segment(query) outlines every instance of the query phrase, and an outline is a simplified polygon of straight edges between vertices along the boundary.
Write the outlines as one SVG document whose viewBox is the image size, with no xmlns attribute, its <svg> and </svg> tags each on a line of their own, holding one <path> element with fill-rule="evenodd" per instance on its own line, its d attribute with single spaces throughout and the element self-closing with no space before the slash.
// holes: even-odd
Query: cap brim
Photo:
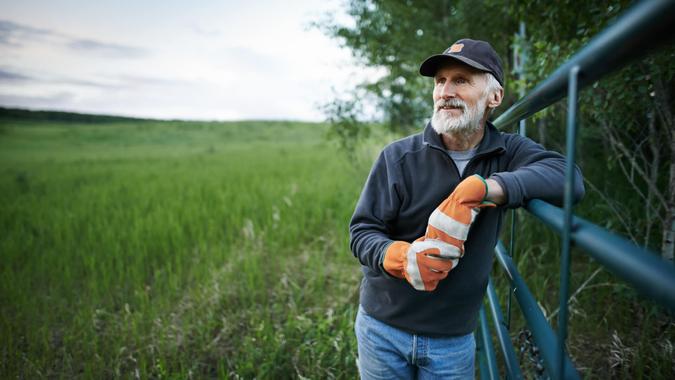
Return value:
<svg viewBox="0 0 675 380">
<path fill-rule="evenodd" d="M 424 61 L 421 65 L 419 71 L 422 76 L 434 77 L 438 68 L 442 63 L 454 60 L 454 61 L 458 61 L 479 70 L 492 73 L 492 71 L 488 69 L 484 66 L 477 62 L 469 58 L 463 56 L 443 54 L 440 54 L 431 56 Z"/>
</svg>

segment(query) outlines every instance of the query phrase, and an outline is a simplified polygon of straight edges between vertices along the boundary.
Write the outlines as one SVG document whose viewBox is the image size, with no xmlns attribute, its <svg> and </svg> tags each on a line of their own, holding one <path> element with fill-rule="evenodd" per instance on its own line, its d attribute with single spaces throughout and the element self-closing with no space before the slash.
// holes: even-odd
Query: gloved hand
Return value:
<svg viewBox="0 0 675 380">
<path fill-rule="evenodd" d="M 494 203 L 485 200 L 488 189 L 484 179 L 478 175 L 473 175 L 460 183 L 449 197 L 440 204 L 430 216 L 425 235 L 411 243 L 397 241 L 391 244 L 385 253 L 383 265 L 385 270 L 392 275 L 399 278 L 404 278 L 417 290 L 433 291 L 441 280 L 447 277 L 449 271 L 455 267 L 464 253 L 464 244 L 470 228 L 481 207 L 495 207 Z"/>
<path fill-rule="evenodd" d="M 425 236 L 428 239 L 438 239 L 461 248 L 463 256 L 463 243 L 466 239 L 470 228 L 474 220 L 481 208 L 488 207 L 495 207 L 496 204 L 485 199 L 488 193 L 488 186 L 486 182 L 480 175 L 474 174 L 461 182 L 455 189 L 450 196 L 443 201 L 434 211 L 430 217 Z"/>
<path fill-rule="evenodd" d="M 390 245 L 385 253 L 383 265 L 385 270 L 392 275 L 399 278 L 405 278 L 416 290 L 434 291 L 439 281 L 447 277 L 448 273 L 456 264 L 461 254 L 457 247 L 439 240 L 427 239 L 421 237 L 411 244 L 403 241 L 396 241 Z"/>
</svg>

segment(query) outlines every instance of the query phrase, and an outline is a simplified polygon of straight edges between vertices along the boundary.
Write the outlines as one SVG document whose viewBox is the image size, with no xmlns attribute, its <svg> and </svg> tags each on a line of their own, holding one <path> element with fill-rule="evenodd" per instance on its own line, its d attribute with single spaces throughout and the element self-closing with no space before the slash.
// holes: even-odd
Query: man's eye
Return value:
<svg viewBox="0 0 675 380">
<path fill-rule="evenodd" d="M 455 81 L 456 83 L 461 84 L 467 83 L 467 80 L 464 78 L 457 78 Z"/>
</svg>

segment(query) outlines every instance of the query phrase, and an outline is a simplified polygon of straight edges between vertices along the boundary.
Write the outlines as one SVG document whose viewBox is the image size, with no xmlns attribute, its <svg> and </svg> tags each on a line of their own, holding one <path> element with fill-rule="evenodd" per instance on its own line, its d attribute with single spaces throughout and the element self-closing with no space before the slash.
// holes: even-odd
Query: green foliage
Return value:
<svg viewBox="0 0 675 380">
<path fill-rule="evenodd" d="M 501 38 L 500 28 L 514 29 L 507 24 L 508 20 L 498 17 L 484 18 L 484 14 L 496 15 L 499 11 L 492 2 L 461 2 L 439 1 L 424 2 L 410 1 L 350 1 L 346 10 L 355 22 L 354 27 L 341 25 L 329 18 L 318 24 L 327 34 L 337 39 L 346 47 L 350 49 L 355 57 L 366 66 L 386 68 L 386 73 L 382 78 L 360 85 L 376 98 L 377 105 L 384 115 L 386 124 L 392 131 L 407 132 L 418 129 L 421 121 L 430 116 L 432 100 L 431 95 L 432 86 L 430 78 L 421 77 L 418 73 L 419 64 L 428 56 L 442 51 L 454 41 L 467 35 L 490 40 L 500 54 L 507 56 L 509 43 L 508 38 Z M 334 119 L 340 115 L 328 112 L 329 118 Z"/>
<path fill-rule="evenodd" d="M 347 12 L 354 20 L 354 25 L 343 25 L 328 17 L 318 24 L 326 34 L 338 40 L 365 66 L 384 68 L 386 73 L 382 78 L 362 84 L 355 91 L 365 90 L 374 97 L 387 125 L 391 130 L 406 133 L 419 129 L 423 120 L 429 117 L 432 109 L 431 81 L 418 74 L 419 64 L 428 56 L 440 52 L 458 38 L 469 37 L 490 41 L 502 58 L 506 75 L 506 96 L 502 110 L 515 101 L 520 87 L 531 88 L 550 74 L 618 16 L 628 8 L 629 1 L 605 1 L 581 2 L 568 0 L 554 3 L 536 0 L 514 2 L 493 0 L 480 2 L 466 1 L 444 1 L 422 2 L 406 0 L 353 0 L 347 3 Z M 529 58 L 525 66 L 526 80 L 517 80 L 511 70 L 511 55 L 516 44 L 528 50 Z M 604 100 L 618 97 L 624 104 L 635 104 L 631 99 L 624 99 L 623 83 L 619 83 L 608 93 L 593 96 Z M 672 73 L 673 64 L 666 61 L 657 63 L 647 60 L 642 71 Z M 521 21 L 526 24 L 526 41 L 516 41 L 515 34 Z M 333 112 L 337 107 L 326 107 L 327 114 L 332 122 L 340 119 L 340 113 Z M 596 108 L 596 112 L 616 114 L 606 108 Z M 358 96 L 356 101 L 342 106 L 354 106 L 363 96 Z M 360 110 L 356 110 L 348 116 L 358 116 Z"/>
<path fill-rule="evenodd" d="M 361 99 L 336 99 L 324 106 L 324 111 L 328 117 L 327 121 L 329 125 L 328 137 L 337 140 L 342 151 L 352 156 L 356 148 L 355 144 L 370 135 L 370 128 L 368 124 L 360 120 L 359 116 L 362 112 L 362 106 Z"/>
<path fill-rule="evenodd" d="M 667 213 L 666 201 L 671 191 L 668 183 L 670 159 L 674 153 L 670 145 L 673 126 L 672 116 L 667 116 L 675 106 L 672 95 L 675 51 L 671 45 L 603 79 L 581 93 L 579 121 L 581 126 L 578 159 L 588 179 L 591 192 L 601 191 L 604 196 L 600 203 L 608 203 L 608 213 L 602 220 L 614 221 L 613 229 L 632 238 L 638 243 L 650 245 L 658 252 Z M 534 84 L 540 82 L 630 7 L 629 1 L 559 2 L 554 6 L 548 2 L 529 1 L 515 3 L 507 9 L 508 16 L 523 21 L 527 26 L 527 39 L 525 43 L 529 51 L 529 60 L 525 67 L 527 82 Z M 530 135 L 544 137 L 551 147 L 563 151 L 566 106 L 560 104 L 539 113 L 533 118 L 538 124 Z M 541 131 L 541 126 L 554 126 Z M 599 167 L 600 161 L 607 166 Z"/>
<path fill-rule="evenodd" d="M 38 111 L 0 107 L 0 121 L 8 122 L 11 121 L 25 121 L 29 120 L 38 121 L 82 122 L 89 123 L 133 122 L 137 122 L 150 121 L 142 119 L 117 116 L 78 113 L 54 111 Z"/>
</svg>

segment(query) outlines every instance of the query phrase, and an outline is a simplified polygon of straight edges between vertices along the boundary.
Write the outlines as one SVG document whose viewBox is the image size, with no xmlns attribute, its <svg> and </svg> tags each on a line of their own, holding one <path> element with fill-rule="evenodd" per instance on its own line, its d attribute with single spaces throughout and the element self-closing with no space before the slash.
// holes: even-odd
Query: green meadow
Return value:
<svg viewBox="0 0 675 380">
<path fill-rule="evenodd" d="M 348 248 L 347 224 L 367 172 L 356 169 L 325 140 L 326 126 L 319 124 L 279 122 L 204 123 L 192 122 L 114 121 L 99 123 L 5 120 L 0 128 L 0 255 L 0 328 L 2 377 L 37 378 L 107 378 L 298 377 L 321 378 L 356 376 L 355 345 L 352 330 L 358 295 L 359 269 Z"/>
<path fill-rule="evenodd" d="M 262 378 L 357 378 L 356 347 L 353 325 L 358 302 L 359 266 L 348 248 L 348 222 L 368 171 L 380 147 L 395 137 L 378 131 L 350 159 L 326 138 L 327 125 L 291 122 L 235 122 L 221 123 L 140 120 L 90 117 L 41 117 L 8 114 L 0 118 L 0 378 L 73 378 L 94 379 L 117 378 Z M 671 378 L 675 372 L 673 358 L 674 325 L 672 318 L 581 253 L 575 251 L 572 262 L 572 292 L 568 349 L 584 378 Z M 551 323 L 555 324 L 559 277 L 559 237 L 524 213 L 519 214 L 516 263 Z M 511 336 L 528 378 L 538 374 L 519 307 L 513 306 Z M 577 211 L 591 220 L 604 220 L 599 195 L 590 191 Z M 502 305 L 506 309 L 508 287 L 502 270 L 494 270 Z M 602 178 L 602 168 L 588 165 L 583 168 L 588 178 Z M 510 231 L 510 218 L 506 218 L 505 232 Z"/>
</svg>

